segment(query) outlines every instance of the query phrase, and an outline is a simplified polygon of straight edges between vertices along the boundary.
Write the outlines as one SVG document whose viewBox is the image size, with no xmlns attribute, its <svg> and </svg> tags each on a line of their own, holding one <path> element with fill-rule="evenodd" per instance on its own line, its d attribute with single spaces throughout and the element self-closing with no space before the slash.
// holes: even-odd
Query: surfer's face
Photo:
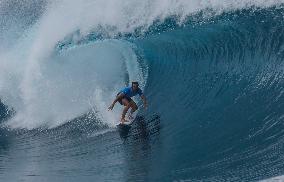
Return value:
<svg viewBox="0 0 284 182">
<path fill-rule="evenodd" d="M 139 90 L 138 89 L 138 84 L 132 84 L 132 89 L 135 91 Z"/>
</svg>

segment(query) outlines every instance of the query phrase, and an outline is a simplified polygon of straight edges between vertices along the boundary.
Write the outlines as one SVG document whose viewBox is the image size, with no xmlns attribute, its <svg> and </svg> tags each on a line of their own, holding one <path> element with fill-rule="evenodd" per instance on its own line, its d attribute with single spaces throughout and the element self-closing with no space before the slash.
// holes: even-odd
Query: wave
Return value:
<svg viewBox="0 0 284 182">
<path fill-rule="evenodd" d="M 212 21 L 199 24 L 188 24 L 184 27 L 173 30 L 168 30 L 160 34 L 151 35 L 134 41 L 137 47 L 141 49 L 146 60 L 148 60 L 149 72 L 146 89 L 152 103 L 150 109 L 161 114 L 163 120 L 165 137 L 164 142 L 171 146 L 170 149 L 180 154 L 175 160 L 177 170 L 171 172 L 173 179 L 191 179 L 212 181 L 230 178 L 227 170 L 223 171 L 224 166 L 230 165 L 231 174 L 236 177 L 235 180 L 256 180 L 265 178 L 271 175 L 283 174 L 283 168 L 274 164 L 279 163 L 282 159 L 271 157 L 275 155 L 283 156 L 277 152 L 281 149 L 284 134 L 282 125 L 284 117 L 283 105 L 284 97 L 283 83 L 284 74 L 283 65 L 284 49 L 283 13 L 283 9 L 268 8 L 254 11 L 246 10 L 221 15 Z M 198 175 L 206 169 L 215 171 L 211 173 L 206 171 L 206 177 Z M 258 171 L 262 171 L 262 175 L 258 175 Z M 242 169 L 237 167 L 242 163 Z M 179 150 L 183 150 L 182 155 Z M 240 177 L 241 174 L 247 175 Z M 180 164 L 188 164 L 184 166 Z"/>
<path fill-rule="evenodd" d="M 109 95 L 113 96 L 116 89 L 121 85 L 127 85 L 129 80 L 140 80 L 145 86 L 147 75 L 147 67 L 141 60 L 144 55 L 137 52 L 145 52 L 148 48 L 136 49 L 127 39 L 127 35 L 132 34 L 142 35 L 154 29 L 153 36 L 162 32 L 160 28 L 168 25 L 169 18 L 174 17 L 174 29 L 178 29 L 190 21 L 187 17 L 201 17 L 199 23 L 209 17 L 215 17 L 220 14 L 243 9 L 272 7 L 281 8 L 281 1 L 248 1 L 219 2 L 179 1 L 175 2 L 167 1 L 162 3 L 158 1 L 119 1 L 115 3 L 106 1 L 96 0 L 98 1 L 57 1 L 53 2 L 45 1 L 38 2 L 36 7 L 41 7 L 34 16 L 27 13 L 19 13 L 18 19 L 33 17 L 34 23 L 26 23 L 25 29 L 19 27 L 18 32 L 24 32 L 20 38 L 12 38 L 8 42 L 13 42 L 13 46 L 2 46 L 6 53 L 1 54 L 1 86 L 1 97 L 4 103 L 18 113 L 13 118 L 11 126 L 29 128 L 37 127 L 44 125 L 51 127 L 57 126 L 91 109 L 88 99 L 93 98 L 100 99 L 96 102 L 96 107 L 105 108 L 107 101 L 111 100 Z M 59 52 L 54 49 L 68 38 L 72 40 L 70 50 Z M 189 35 L 190 30 L 193 33 L 188 40 L 194 41 L 194 35 L 197 31 L 187 27 L 180 30 L 184 32 L 181 36 Z M 32 5 L 23 8 L 21 12 L 30 12 Z M 169 35 L 173 37 L 176 35 L 165 34 L 158 37 L 160 41 Z M 99 37 L 104 40 L 92 40 L 89 34 Z M 214 41 L 212 40 L 195 40 L 197 44 L 202 44 L 202 41 Z M 110 115 L 100 109 L 101 116 Z M 3 31 L 0 36 L 4 38 L 8 31 Z M 89 37 L 86 42 L 80 45 L 84 37 Z M 199 54 L 205 52 L 197 50 L 192 54 Z M 114 85 L 114 89 L 106 91 L 110 85 Z M 187 49 L 192 48 L 190 52 L 194 51 L 194 47 L 186 45 Z M 93 70 L 89 69 L 86 75 L 84 70 L 93 66 Z M 123 40 L 110 40 L 118 36 Z M 106 96 L 93 96 L 103 92 Z M 114 116 L 105 120 L 115 121 Z M 3 18 L 8 20 L 12 16 L 7 15 Z M 37 2 L 29 0 L 30 5 Z M 200 45 L 210 48 L 210 45 Z M 167 53 L 161 56 L 170 56 Z M 146 38 L 142 42 L 150 40 Z M 65 76 L 59 73 L 65 72 Z M 97 83 L 102 85 L 96 87 Z M 9 27 L 14 27 L 10 23 Z M 181 51 L 185 48 L 181 46 Z M 68 59 L 73 60 L 68 63 Z M 166 28 L 164 31 L 170 30 Z"/>
</svg>

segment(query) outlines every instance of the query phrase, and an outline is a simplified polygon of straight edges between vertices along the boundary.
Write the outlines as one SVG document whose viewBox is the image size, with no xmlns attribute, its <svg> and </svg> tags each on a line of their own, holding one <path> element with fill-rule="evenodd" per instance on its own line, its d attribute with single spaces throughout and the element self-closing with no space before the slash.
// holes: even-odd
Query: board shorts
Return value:
<svg viewBox="0 0 284 182">
<path fill-rule="evenodd" d="M 130 102 L 133 101 L 131 98 L 125 95 L 120 99 L 117 101 L 122 105 L 123 105 L 122 100 L 122 99 L 126 99 Z M 117 94 L 117 95 L 118 96 L 120 93 Z"/>
</svg>

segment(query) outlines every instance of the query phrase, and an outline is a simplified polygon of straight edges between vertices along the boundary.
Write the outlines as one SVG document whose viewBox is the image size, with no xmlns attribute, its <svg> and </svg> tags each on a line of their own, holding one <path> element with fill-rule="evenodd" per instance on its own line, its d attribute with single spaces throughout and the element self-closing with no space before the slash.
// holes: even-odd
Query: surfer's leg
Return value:
<svg viewBox="0 0 284 182">
<path fill-rule="evenodd" d="M 125 121 L 125 116 L 128 110 L 131 106 L 128 100 L 124 98 L 122 100 L 123 105 L 125 106 L 123 110 L 121 119 L 122 123 Z"/>
<path fill-rule="evenodd" d="M 137 104 L 132 100 L 130 103 L 131 111 L 130 110 L 130 115 L 131 119 L 133 119 L 132 115 L 138 108 Z"/>
</svg>

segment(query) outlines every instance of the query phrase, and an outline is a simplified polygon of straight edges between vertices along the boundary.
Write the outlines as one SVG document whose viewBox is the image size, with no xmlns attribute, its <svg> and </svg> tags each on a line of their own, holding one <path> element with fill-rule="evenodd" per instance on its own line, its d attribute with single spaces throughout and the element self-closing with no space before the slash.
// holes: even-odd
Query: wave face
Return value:
<svg viewBox="0 0 284 182">
<path fill-rule="evenodd" d="M 175 31 L 168 31 L 160 35 L 154 35 L 134 41 L 144 50 L 145 57 L 149 60 L 149 76 L 147 82 L 147 91 L 151 96 L 151 108 L 163 116 L 164 133 L 165 145 L 169 145 L 165 154 L 165 166 L 177 167 L 171 173 L 177 180 L 181 176 L 187 176 L 181 179 L 203 179 L 200 175 L 208 175 L 212 169 L 215 175 L 204 178 L 210 181 L 214 180 L 218 181 L 230 176 L 234 180 L 256 180 L 271 173 L 283 171 L 282 158 L 283 140 L 284 98 L 283 45 L 284 36 L 282 16 L 282 10 L 269 9 L 254 12 L 246 11 L 223 15 L 211 22 L 195 26 L 188 25 Z M 178 159 L 174 154 L 179 154 Z"/>
<path fill-rule="evenodd" d="M 26 1 L 21 4 L 17 1 L 0 3 L 0 13 L 3 18 L 1 22 L 0 39 L 3 43 L 0 47 L 0 122 L 1 126 L 0 133 L 0 179 L 5 181 L 30 180 L 65 181 L 92 180 L 105 181 L 180 181 L 250 181 L 261 180 L 284 174 L 284 155 L 283 151 L 284 127 L 284 10 L 282 1 L 161 1 L 119 1 L 113 2 L 97 0 L 57 1 Z M 148 110 L 139 109 L 137 120 L 129 130 L 120 131 L 115 126 L 118 121 L 122 108 L 117 105 L 112 113 L 106 110 L 119 90 L 134 80 L 139 81 L 149 101 Z M 141 102 L 136 98 L 140 107 Z"/>
</svg>

